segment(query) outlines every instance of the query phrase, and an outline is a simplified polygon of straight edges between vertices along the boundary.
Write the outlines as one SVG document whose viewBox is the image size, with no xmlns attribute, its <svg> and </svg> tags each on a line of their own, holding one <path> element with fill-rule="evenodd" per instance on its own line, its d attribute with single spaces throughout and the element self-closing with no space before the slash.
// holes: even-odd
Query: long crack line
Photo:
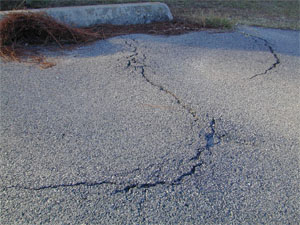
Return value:
<svg viewBox="0 0 300 225">
<path fill-rule="evenodd" d="M 249 34 L 245 32 L 239 32 L 246 36 L 248 36 L 255 40 L 256 39 L 263 41 L 265 46 L 269 49 L 270 52 L 273 56 L 275 60 L 275 62 L 268 68 L 263 72 L 261 73 L 256 74 L 249 78 L 250 80 L 262 75 L 266 75 L 268 73 L 272 70 L 276 68 L 281 62 L 280 63 L 280 59 L 271 45 L 266 39 L 253 35 Z"/>
<path fill-rule="evenodd" d="M 54 189 L 67 187 L 71 187 L 84 186 L 91 187 L 103 185 L 108 184 L 113 185 L 117 185 L 116 183 L 107 181 L 103 181 L 101 182 L 81 182 L 66 184 L 62 184 L 52 185 L 36 187 L 29 187 L 18 185 L 6 187 L 6 188 L 10 189 L 13 188 L 27 190 L 32 190 L 37 191 L 49 189 Z"/>
<path fill-rule="evenodd" d="M 145 66 L 147 66 L 143 64 L 137 65 L 135 65 L 139 63 L 138 62 L 136 59 L 139 53 L 137 51 L 137 47 L 133 47 L 133 45 L 127 41 L 125 41 L 125 45 L 126 43 L 129 47 L 133 48 L 132 52 L 134 53 L 128 57 L 129 59 L 127 63 L 127 68 L 133 66 L 135 70 L 140 69 L 141 71 L 141 75 L 146 81 L 146 82 L 164 92 L 167 94 L 172 96 L 175 100 L 175 102 L 184 108 L 194 119 L 194 121 L 198 121 L 199 119 L 195 110 L 193 110 L 190 106 L 186 104 L 174 93 L 167 89 L 161 85 L 157 84 L 149 79 L 145 74 Z M 140 61 L 144 62 L 147 58 L 145 54 L 143 54 L 143 59 Z M 134 39 L 131 40 L 135 41 Z"/>
<path fill-rule="evenodd" d="M 171 96 L 175 99 L 176 103 L 180 105 L 184 109 L 192 116 L 195 122 L 199 121 L 197 114 L 191 107 L 187 105 L 177 96 L 172 92 L 167 89 L 161 85 L 155 83 L 148 78 L 145 74 L 145 64 L 138 64 L 139 63 L 137 58 L 139 54 L 137 51 L 137 48 L 127 41 L 124 43 L 131 48 L 133 48 L 132 53 L 128 58 L 127 68 L 133 67 L 135 71 L 139 68 L 141 70 L 140 74 L 145 80 L 148 83 L 162 91 Z M 180 185 L 182 181 L 185 177 L 192 176 L 196 171 L 196 169 L 201 167 L 205 163 L 201 160 L 199 162 L 192 166 L 190 170 L 180 175 L 176 178 L 170 182 L 163 181 L 159 181 L 151 183 L 145 183 L 139 184 L 137 183 L 128 185 L 121 189 L 118 189 L 113 192 L 113 194 L 123 193 L 127 193 L 133 189 L 145 189 L 153 187 L 160 185 L 170 185 L 168 186 Z M 29 187 L 18 185 L 7 187 L 8 188 L 17 188 L 27 190 L 38 191 L 42 190 L 69 187 L 87 186 L 90 187 L 105 185 L 105 184 L 112 185 L 122 185 L 114 182 L 106 181 L 100 182 L 80 182 L 68 184 L 62 184 L 52 185 L 37 187 Z M 215 145 L 220 143 L 220 137 L 218 142 L 216 144 L 215 141 L 216 134 L 215 127 L 215 120 L 213 117 L 209 126 L 210 131 L 204 134 L 206 142 L 205 146 L 202 146 L 196 149 L 196 155 L 189 161 L 199 160 L 201 155 L 205 151 L 209 151 Z M 143 54 L 143 58 L 141 61 L 144 63 L 147 55 Z M 199 134 L 199 139 L 203 134 L 203 130 Z"/>
<path fill-rule="evenodd" d="M 277 65 L 280 64 L 280 60 L 276 53 L 275 53 L 273 48 L 272 47 L 268 42 L 269 41 L 267 41 L 263 39 L 261 40 L 264 40 L 265 44 L 265 46 L 267 46 L 274 57 L 276 61 L 267 69 L 262 73 L 256 74 L 248 79 L 252 79 L 258 76 L 264 75 L 267 74 L 267 73 L 275 68 L 276 68 Z"/>
<path fill-rule="evenodd" d="M 137 65 L 137 61 L 135 57 L 137 57 L 139 53 L 137 51 L 137 47 L 134 47 L 132 52 L 135 53 L 131 55 L 127 64 L 127 68 L 132 66 L 136 72 L 139 67 L 141 76 L 145 79 L 146 82 L 162 91 L 171 96 L 175 99 L 177 104 L 178 104 L 187 111 L 193 117 L 195 122 L 199 121 L 199 117 L 198 117 L 196 112 L 192 108 L 188 106 L 177 96 L 172 92 L 167 89 L 161 85 L 155 83 L 148 78 L 145 74 L 145 67 L 144 63 L 146 59 L 146 55 L 144 53 L 142 63 L 143 64 Z M 186 177 L 191 176 L 196 172 L 196 169 L 201 167 L 205 163 L 201 160 L 199 162 L 192 166 L 189 171 L 182 174 L 170 182 L 160 181 L 154 182 L 156 183 L 131 184 L 122 189 L 119 189 L 114 192 L 115 194 L 120 193 L 126 193 L 133 189 L 140 189 L 154 187 L 158 185 L 167 185 L 172 186 L 181 184 L 182 180 Z M 195 160 L 199 160 L 201 155 L 205 151 L 209 151 L 214 145 L 219 144 L 221 139 L 218 137 L 219 142 L 215 142 L 216 131 L 215 130 L 215 125 L 216 123 L 213 117 L 209 126 L 210 131 L 204 134 L 206 142 L 205 146 L 199 147 L 196 151 L 196 155 L 189 161 Z M 132 48 L 132 44 L 131 44 L 126 41 L 125 42 L 128 46 Z M 199 139 L 203 132 L 202 130 L 199 134 Z"/>
</svg>

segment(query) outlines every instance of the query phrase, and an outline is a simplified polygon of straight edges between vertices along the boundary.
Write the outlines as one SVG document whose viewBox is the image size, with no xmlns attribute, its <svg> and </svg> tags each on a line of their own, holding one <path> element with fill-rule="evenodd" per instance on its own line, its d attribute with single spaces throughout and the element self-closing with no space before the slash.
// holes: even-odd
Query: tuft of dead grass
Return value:
<svg viewBox="0 0 300 225">
<path fill-rule="evenodd" d="M 12 61 L 25 62 L 37 64 L 42 68 L 48 68 L 54 66 L 55 64 L 47 61 L 44 56 L 33 50 L 32 46 L 43 46 L 47 47 L 55 45 L 62 49 L 67 45 L 72 48 L 72 47 L 98 40 L 112 37 L 122 35 L 137 33 L 156 35 L 177 35 L 193 31 L 197 31 L 210 28 L 219 29 L 231 29 L 230 23 L 225 20 L 219 19 L 206 19 L 197 23 L 191 21 L 187 19 L 178 19 L 168 22 L 159 22 L 148 24 L 126 25 L 117 25 L 103 24 L 87 28 L 74 28 L 58 22 L 49 16 L 43 13 L 21 12 L 7 14 L 8 15 L 0 21 L 0 56 L 6 61 Z"/>
<path fill-rule="evenodd" d="M 34 55 L 32 50 L 29 50 L 30 46 L 35 45 L 42 45 L 55 44 L 62 49 L 64 44 L 77 44 L 90 42 L 100 38 L 98 34 L 87 29 L 73 28 L 58 22 L 49 16 L 43 13 L 37 13 L 25 12 L 17 13 L 11 13 L 1 20 L 0 25 L 0 56 L 6 61 L 23 61 L 37 63 L 46 68 L 51 66 L 52 64 L 46 61 L 44 56 L 38 57 L 36 53 Z"/>
</svg>

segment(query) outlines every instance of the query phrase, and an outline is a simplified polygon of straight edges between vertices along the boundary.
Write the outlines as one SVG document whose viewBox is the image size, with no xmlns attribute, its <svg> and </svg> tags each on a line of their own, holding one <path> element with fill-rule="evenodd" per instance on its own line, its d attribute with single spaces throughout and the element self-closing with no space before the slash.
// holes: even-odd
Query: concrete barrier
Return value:
<svg viewBox="0 0 300 225">
<path fill-rule="evenodd" d="M 163 3 L 154 2 L 156 3 L 140 3 L 118 4 L 102 5 L 82 6 L 66 7 L 48 8 L 25 10 L 1 11 L 0 14 L 0 20 L 6 15 L 13 12 L 43 12 L 52 17 L 58 21 L 75 27 L 87 27 L 100 24 L 113 24 L 117 25 L 140 24 L 145 24 L 155 22 L 169 21 L 173 19 L 172 15 L 167 5 Z"/>
</svg>

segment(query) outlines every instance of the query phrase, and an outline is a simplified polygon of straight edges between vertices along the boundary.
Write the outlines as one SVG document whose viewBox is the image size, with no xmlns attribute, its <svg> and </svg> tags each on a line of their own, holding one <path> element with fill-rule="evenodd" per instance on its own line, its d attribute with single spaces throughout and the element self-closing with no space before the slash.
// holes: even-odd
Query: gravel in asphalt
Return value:
<svg viewBox="0 0 300 225">
<path fill-rule="evenodd" d="M 45 52 L 49 59 L 56 62 L 56 66 L 43 70 L 31 65 L 1 62 L 1 210 L 0 223 L 7 224 L 299 224 L 299 138 L 300 134 L 299 101 L 299 32 L 256 28 L 242 27 L 233 32 L 195 32 L 178 36 L 152 36 L 139 34 L 116 37 L 73 50 L 59 53 Z"/>
</svg>

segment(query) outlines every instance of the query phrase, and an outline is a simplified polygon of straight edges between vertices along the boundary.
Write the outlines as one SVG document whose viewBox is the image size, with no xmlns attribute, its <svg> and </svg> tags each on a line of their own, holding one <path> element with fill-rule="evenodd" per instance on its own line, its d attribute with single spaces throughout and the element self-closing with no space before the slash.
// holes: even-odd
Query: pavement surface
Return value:
<svg viewBox="0 0 300 225">
<path fill-rule="evenodd" d="M 70 51 L 60 52 L 43 52 L 58 65 L 43 71 L 36 66 L 1 62 L 1 111 L 0 224 L 300 224 L 299 162 L 300 112 L 300 60 L 299 31 L 278 30 L 249 27 L 240 27 L 234 32 L 203 31 L 176 36 L 125 35 L 113 38 Z"/>
</svg>

